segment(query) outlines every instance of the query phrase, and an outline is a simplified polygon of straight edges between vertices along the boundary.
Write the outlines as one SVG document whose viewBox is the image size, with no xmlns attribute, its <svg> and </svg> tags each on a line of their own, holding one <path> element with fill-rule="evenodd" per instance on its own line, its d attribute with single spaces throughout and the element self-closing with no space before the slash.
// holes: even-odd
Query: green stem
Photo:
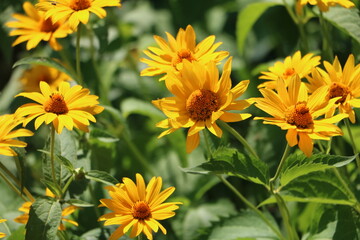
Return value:
<svg viewBox="0 0 360 240">
<path fill-rule="evenodd" d="M 50 138 L 50 156 L 51 172 L 54 185 L 55 184 L 57 184 L 55 168 L 55 129 L 53 125 L 51 123 L 51 130 L 50 128 L 51 133 Z M 60 185 L 61 187 L 61 184 Z"/>
<path fill-rule="evenodd" d="M 10 181 L 9 180 L 3 173 L 3 172 L 0 171 L 0 177 L 3 178 L 3 179 L 13 191 L 21 197 L 25 202 L 28 201 L 25 197 L 19 190 L 20 189 L 17 189 L 15 185 Z"/>
<path fill-rule="evenodd" d="M 225 122 L 221 121 L 217 121 L 218 125 L 227 131 L 231 134 L 243 145 L 245 149 L 255 157 L 258 159 L 260 159 L 256 152 L 248 143 L 245 138 L 242 137 L 238 132 Z"/>
<path fill-rule="evenodd" d="M 61 196 L 62 200 L 65 196 L 66 192 L 68 188 L 72 182 L 74 178 L 74 176 L 71 176 L 68 180 L 65 185 L 62 189 L 62 198 Z"/>
<path fill-rule="evenodd" d="M 356 157 L 356 163 L 359 170 L 360 172 L 360 160 L 359 156 L 354 139 L 354 138 L 352 134 L 350 123 L 349 119 L 347 117 L 345 120 L 344 118 L 345 125 L 346 125 L 349 136 L 353 150 L 353 152 Z"/>
<path fill-rule="evenodd" d="M 331 39 L 329 27 L 328 23 L 326 21 L 323 16 L 323 13 L 320 11 L 319 19 L 320 21 L 322 37 L 322 45 L 323 43 L 322 49 L 323 55 L 322 59 L 325 60 L 332 62 L 334 58 L 331 43 Z"/>
<path fill-rule="evenodd" d="M 271 191 L 274 191 L 273 187 L 273 183 L 276 181 L 279 176 L 286 159 L 287 159 L 288 155 L 289 157 L 291 147 L 287 144 L 285 148 L 284 152 L 277 169 L 275 175 L 270 180 L 270 187 Z"/>
<path fill-rule="evenodd" d="M 82 86 L 84 86 L 82 75 L 80 61 L 80 47 L 81 29 L 81 22 L 78 26 L 76 38 L 76 68 L 78 79 L 78 84 Z"/>
<path fill-rule="evenodd" d="M 259 210 L 238 191 L 234 186 L 223 177 L 219 175 L 216 176 L 232 191 L 232 192 L 252 210 L 263 220 L 265 224 L 267 224 L 278 237 L 279 239 L 284 240 L 285 240 L 281 233 L 266 217 L 263 213 Z"/>
<path fill-rule="evenodd" d="M 328 154 L 330 153 L 331 149 L 332 141 L 333 139 L 332 136 L 328 142 L 327 148 L 325 153 Z"/>
<path fill-rule="evenodd" d="M 7 222 L 8 221 L 6 221 L 2 223 L 4 226 L 9 235 L 11 235 L 11 231 Z M 1 219 L 4 219 L 2 216 Z"/>
<path fill-rule="evenodd" d="M 93 188 L 91 183 L 89 183 L 88 186 L 89 191 L 94 205 L 94 210 L 97 218 L 95 219 L 99 219 L 101 215 L 99 210 L 97 206 L 98 204 L 98 200 L 96 196 Z"/>
<path fill-rule="evenodd" d="M 289 240 L 298 240 L 299 238 L 294 227 L 292 225 L 290 217 L 290 214 L 285 202 L 281 196 L 281 195 L 277 193 L 273 193 L 274 196 L 277 202 L 284 224 L 288 234 Z"/>
<path fill-rule="evenodd" d="M 212 151 L 208 140 L 207 135 L 204 129 L 203 131 L 202 131 L 205 143 L 206 149 L 210 157 L 212 157 Z"/>
<path fill-rule="evenodd" d="M 18 186 L 20 188 L 21 186 L 21 182 L 6 168 L 0 161 L 0 169 L 4 171 Z M 31 202 L 34 202 L 35 200 L 31 193 L 30 193 L 26 187 L 23 187 L 23 191 L 28 198 Z"/>
</svg>

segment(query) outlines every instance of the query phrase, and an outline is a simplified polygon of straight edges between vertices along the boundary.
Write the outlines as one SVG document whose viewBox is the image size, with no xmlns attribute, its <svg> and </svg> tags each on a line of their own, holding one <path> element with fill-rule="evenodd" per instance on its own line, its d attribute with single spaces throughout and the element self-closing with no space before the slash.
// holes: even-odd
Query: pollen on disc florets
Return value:
<svg viewBox="0 0 360 240">
<path fill-rule="evenodd" d="M 71 2 L 69 6 L 70 6 L 70 8 L 76 11 L 84 10 L 90 8 L 91 6 L 91 1 L 89 0 L 71 0 Z"/>
<path fill-rule="evenodd" d="M 288 77 L 290 77 L 295 74 L 295 69 L 293 68 L 288 68 L 284 71 L 283 76 L 286 80 Z"/>
<path fill-rule="evenodd" d="M 55 23 L 55 25 L 52 21 L 51 18 L 50 18 L 43 20 L 41 24 L 41 32 L 55 32 L 59 27 L 60 26 L 59 23 Z"/>
<path fill-rule="evenodd" d="M 313 125 L 313 120 L 308 107 L 306 106 L 306 102 L 300 102 L 295 105 L 291 107 L 286 111 L 285 116 L 287 123 L 294 125 L 298 128 L 304 129 L 311 128 Z"/>
<path fill-rule="evenodd" d="M 62 95 L 58 93 L 56 93 L 51 95 L 49 100 L 44 104 L 44 111 L 54 113 L 58 115 L 69 113 L 67 112 L 69 111 L 66 103 Z"/>
<path fill-rule="evenodd" d="M 175 66 L 183 61 L 183 59 L 185 59 L 191 62 L 194 61 L 196 61 L 196 58 L 194 57 L 192 52 L 188 49 L 181 49 L 181 50 L 177 52 L 177 56 L 175 58 L 174 56 L 173 62 L 173 66 Z"/>
<path fill-rule="evenodd" d="M 337 97 L 341 97 L 340 99 L 336 101 L 336 104 L 340 103 L 344 103 L 346 99 L 347 95 L 351 93 L 349 87 L 341 83 L 337 83 L 335 82 L 331 84 L 329 90 L 327 97 L 329 99 L 331 99 Z"/>
<path fill-rule="evenodd" d="M 137 201 L 133 206 L 131 210 L 133 217 L 136 219 L 144 220 L 150 218 L 151 216 L 151 211 L 149 205 L 144 201 Z"/>
<path fill-rule="evenodd" d="M 214 92 L 204 89 L 200 89 L 202 90 L 197 90 L 191 93 L 186 102 L 186 109 L 188 113 L 190 118 L 195 121 L 204 121 L 212 116 L 212 113 L 218 110 L 219 108 L 219 100 L 217 96 Z"/>
</svg>

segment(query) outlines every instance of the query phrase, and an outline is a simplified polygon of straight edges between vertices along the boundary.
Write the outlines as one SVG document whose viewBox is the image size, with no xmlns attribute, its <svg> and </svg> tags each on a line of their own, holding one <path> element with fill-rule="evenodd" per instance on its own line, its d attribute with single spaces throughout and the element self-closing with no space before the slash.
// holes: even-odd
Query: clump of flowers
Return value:
<svg viewBox="0 0 360 240">
<path fill-rule="evenodd" d="M 166 74 L 159 80 L 165 80 L 167 76 L 166 73 L 174 71 L 178 71 L 182 69 L 184 60 L 191 62 L 197 62 L 205 64 L 211 61 L 220 62 L 230 54 L 226 51 L 215 51 L 222 43 L 220 42 L 214 44 L 215 40 L 215 36 L 209 36 L 196 45 L 196 35 L 194 30 L 191 25 L 188 25 L 185 30 L 180 28 L 175 39 L 170 33 L 166 33 L 168 41 L 160 37 L 155 35 L 154 38 L 159 47 L 150 47 L 143 52 L 151 59 L 142 58 L 141 61 L 149 65 L 149 67 L 141 71 L 141 76 L 153 76 L 162 74 Z"/>
<path fill-rule="evenodd" d="M 14 28 L 14 30 L 10 31 L 10 36 L 19 36 L 14 42 L 11 46 L 15 46 L 23 42 L 27 41 L 26 48 L 28 50 L 35 48 L 41 41 L 47 41 L 53 49 L 57 51 L 62 49 L 62 46 L 57 42 L 57 38 L 64 38 L 72 32 L 68 24 L 63 21 L 54 22 L 51 18 L 45 18 L 45 14 L 43 11 L 39 11 L 29 2 L 24 2 L 23 7 L 26 15 L 16 13 L 12 15 L 17 21 L 11 21 L 6 23 L 6 27 Z"/>
<path fill-rule="evenodd" d="M 219 72 L 215 62 L 210 62 L 206 65 L 196 62 L 184 61 L 184 65 L 179 74 L 174 72 L 170 72 L 167 78 L 166 83 L 167 88 L 174 96 L 152 101 L 153 104 L 161 110 L 168 118 L 158 123 L 157 127 L 164 128 L 168 128 L 158 137 L 162 137 L 175 131 L 181 128 L 190 128 L 187 135 L 186 150 L 189 154 L 199 145 L 200 139 L 199 132 L 206 128 L 217 137 L 222 137 L 222 131 L 216 123 L 217 119 L 227 122 L 235 122 L 244 120 L 250 117 L 252 114 L 229 112 L 232 110 L 243 110 L 251 104 L 245 100 L 237 100 L 247 89 L 249 82 L 248 80 L 242 81 L 233 88 L 231 88 L 231 78 L 230 80 L 232 58 L 228 58 L 230 59 L 225 63 L 222 75 L 219 78 Z"/>
<path fill-rule="evenodd" d="M 90 93 L 89 89 L 83 88 L 79 85 L 72 86 L 71 88 L 69 82 L 62 82 L 57 90 L 52 90 L 47 82 L 42 81 L 40 84 L 41 93 L 35 92 L 28 93 L 24 92 L 17 95 L 17 96 L 22 96 L 31 99 L 37 103 L 28 103 L 23 105 L 17 109 L 16 114 L 25 117 L 24 126 L 25 126 L 35 118 L 35 129 L 38 129 L 43 123 L 48 124 L 52 123 L 55 128 L 56 132 L 60 134 L 65 126 L 68 130 L 72 130 L 74 127 L 83 131 L 88 132 L 89 121 L 96 122 L 94 115 L 101 113 L 104 108 L 98 105 L 98 96 L 88 94 Z"/>
<path fill-rule="evenodd" d="M 100 199 L 101 206 L 106 207 L 113 212 L 105 214 L 99 218 L 99 221 L 105 221 L 104 226 L 113 225 L 120 225 L 112 234 L 109 239 L 110 240 L 118 239 L 132 228 L 130 235 L 131 239 L 142 233 L 146 235 L 149 240 L 153 239 L 152 231 L 156 232 L 160 229 L 166 235 L 166 230 L 158 220 L 162 220 L 173 217 L 176 212 L 172 212 L 180 207 L 176 206 L 183 203 L 179 202 L 171 202 L 163 203 L 175 190 L 175 187 L 170 187 L 162 191 L 162 177 L 153 177 L 146 187 L 143 177 L 139 174 L 136 174 L 136 184 L 130 178 L 123 178 L 123 183 L 106 187 L 110 195 L 111 199 Z"/>
</svg>

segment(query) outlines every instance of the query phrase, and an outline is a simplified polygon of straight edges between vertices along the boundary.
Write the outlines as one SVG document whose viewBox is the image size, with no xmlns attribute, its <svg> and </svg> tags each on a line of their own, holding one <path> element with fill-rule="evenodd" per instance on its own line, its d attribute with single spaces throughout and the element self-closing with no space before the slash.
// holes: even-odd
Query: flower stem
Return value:
<svg viewBox="0 0 360 240">
<path fill-rule="evenodd" d="M 360 172 L 360 160 L 359 156 L 354 139 L 354 138 L 352 134 L 350 123 L 349 119 L 347 117 L 345 120 L 344 118 L 345 125 L 346 125 L 350 140 L 353 150 L 353 152 L 356 157 L 356 163 L 359 170 Z"/>
<path fill-rule="evenodd" d="M 244 148 L 255 157 L 258 159 L 260 159 L 256 152 L 249 144 L 246 140 L 246 139 L 241 136 L 237 131 L 225 122 L 221 121 L 216 122 L 224 129 L 234 136 L 239 142 L 243 144 Z"/>
<path fill-rule="evenodd" d="M 284 240 L 285 240 L 281 233 L 269 220 L 263 213 L 259 210 L 238 191 L 234 186 L 223 177 L 219 175 L 216 176 L 232 191 L 232 192 L 252 210 L 263 220 L 265 224 L 269 226 L 272 230 L 278 237 L 279 239 Z"/>
<path fill-rule="evenodd" d="M 81 29 L 81 22 L 78 26 L 76 38 L 76 68 L 78 79 L 78 84 L 82 86 L 84 85 L 82 77 L 82 75 L 80 63 L 80 47 Z"/>
<path fill-rule="evenodd" d="M 275 175 L 270 180 L 270 187 L 273 192 L 274 188 L 273 190 L 273 184 L 277 179 L 279 176 L 286 159 L 289 156 L 290 150 L 291 147 L 287 144 L 285 148 L 284 152 L 277 169 Z"/>
<path fill-rule="evenodd" d="M 64 198 L 67 190 L 70 185 L 72 182 L 74 178 L 73 174 L 68 180 L 65 185 L 62 189 L 62 198 Z"/>
<path fill-rule="evenodd" d="M 205 143 L 206 149 L 210 157 L 212 157 L 212 152 L 209 141 L 208 140 L 207 135 L 204 129 L 203 131 L 202 131 Z"/>
<path fill-rule="evenodd" d="M 57 184 L 55 168 L 55 129 L 53 125 L 51 123 L 51 130 L 50 128 L 51 133 L 50 138 L 50 156 L 51 172 L 54 185 L 55 184 Z"/>
<path fill-rule="evenodd" d="M 15 185 L 10 181 L 9 180 L 4 174 L 4 173 L 0 171 L 0 177 L 3 178 L 3 179 L 14 192 L 16 193 L 26 202 L 27 200 L 23 194 L 18 190 L 20 189 L 17 189 Z"/>
</svg>

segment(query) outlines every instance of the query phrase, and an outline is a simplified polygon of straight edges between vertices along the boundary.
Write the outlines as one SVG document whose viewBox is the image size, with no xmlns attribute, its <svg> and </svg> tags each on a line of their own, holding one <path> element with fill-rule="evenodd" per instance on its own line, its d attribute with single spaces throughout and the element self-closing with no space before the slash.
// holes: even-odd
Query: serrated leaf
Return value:
<svg viewBox="0 0 360 240">
<path fill-rule="evenodd" d="M 37 199 L 31 206 L 29 214 L 29 219 L 26 225 L 26 235 L 25 240 L 33 240 L 35 239 L 40 240 L 51 240 L 56 239 L 56 233 L 61 220 L 61 216 L 62 212 L 61 205 L 56 199 L 48 197 L 42 197 Z"/>
<path fill-rule="evenodd" d="M 184 169 L 184 171 L 188 173 L 201 174 L 207 174 L 211 173 L 216 174 L 226 174 L 239 177 L 257 184 L 261 184 L 268 187 L 269 175 L 268 167 L 265 163 L 258 159 L 239 153 L 237 149 L 231 148 L 221 148 L 214 153 L 212 158 L 207 162 L 205 162 L 196 167 Z"/>
<path fill-rule="evenodd" d="M 66 203 L 79 207 L 93 207 L 94 205 L 85 201 L 78 199 L 70 199 L 66 201 Z"/>
<path fill-rule="evenodd" d="M 62 191 L 59 185 L 55 183 L 54 183 L 51 181 L 49 181 L 45 179 L 41 179 L 41 181 L 51 192 L 57 196 L 61 196 L 62 195 Z"/>
<path fill-rule="evenodd" d="M 25 57 L 27 58 L 23 58 L 14 63 L 13 68 L 17 66 L 24 65 L 35 64 L 42 65 L 54 68 L 66 74 L 71 78 L 76 81 L 77 81 L 78 78 L 77 77 L 73 72 L 68 69 L 62 64 L 61 65 L 60 60 L 54 58 L 42 57 Z"/>
<path fill-rule="evenodd" d="M 239 14 L 237 20 L 236 27 L 237 45 L 240 53 L 243 53 L 246 38 L 252 27 L 265 11 L 271 7 L 278 5 L 281 5 L 281 2 L 272 1 L 270 2 L 259 2 L 250 4 L 245 7 Z"/>
<path fill-rule="evenodd" d="M 101 182 L 110 185 L 114 185 L 120 182 L 108 173 L 103 171 L 93 170 L 91 170 L 85 173 L 85 178 L 99 182 Z"/>
<path fill-rule="evenodd" d="M 302 154 L 291 154 L 287 159 L 282 171 L 280 175 L 280 180 L 281 188 L 285 186 L 295 179 L 301 176 L 306 175 L 313 172 L 319 171 L 323 171 L 327 169 L 344 166 L 348 164 L 354 160 L 356 156 L 342 156 L 322 154 L 315 154 L 308 158 Z"/>
<path fill-rule="evenodd" d="M 332 7 L 331 7 L 329 11 L 323 13 L 324 18 L 334 26 L 340 30 L 348 35 L 360 44 L 360 22 L 359 9 L 355 8 Z"/>
<path fill-rule="evenodd" d="M 277 235 L 273 232 L 269 226 L 265 224 L 263 220 L 257 215 L 252 211 L 248 210 L 240 213 L 236 216 L 233 216 L 225 220 L 217 226 L 214 226 L 208 239 L 211 240 L 234 240 L 247 238 L 254 239 L 278 239 Z M 272 222 L 275 227 L 277 225 L 274 219 L 268 214 L 266 215 L 271 223 Z"/>
<path fill-rule="evenodd" d="M 70 160 L 65 157 L 64 157 L 60 155 L 56 155 L 58 162 L 59 160 L 61 164 L 67 168 L 70 173 L 72 173 L 74 170 L 75 169 L 73 165 Z"/>
</svg>

